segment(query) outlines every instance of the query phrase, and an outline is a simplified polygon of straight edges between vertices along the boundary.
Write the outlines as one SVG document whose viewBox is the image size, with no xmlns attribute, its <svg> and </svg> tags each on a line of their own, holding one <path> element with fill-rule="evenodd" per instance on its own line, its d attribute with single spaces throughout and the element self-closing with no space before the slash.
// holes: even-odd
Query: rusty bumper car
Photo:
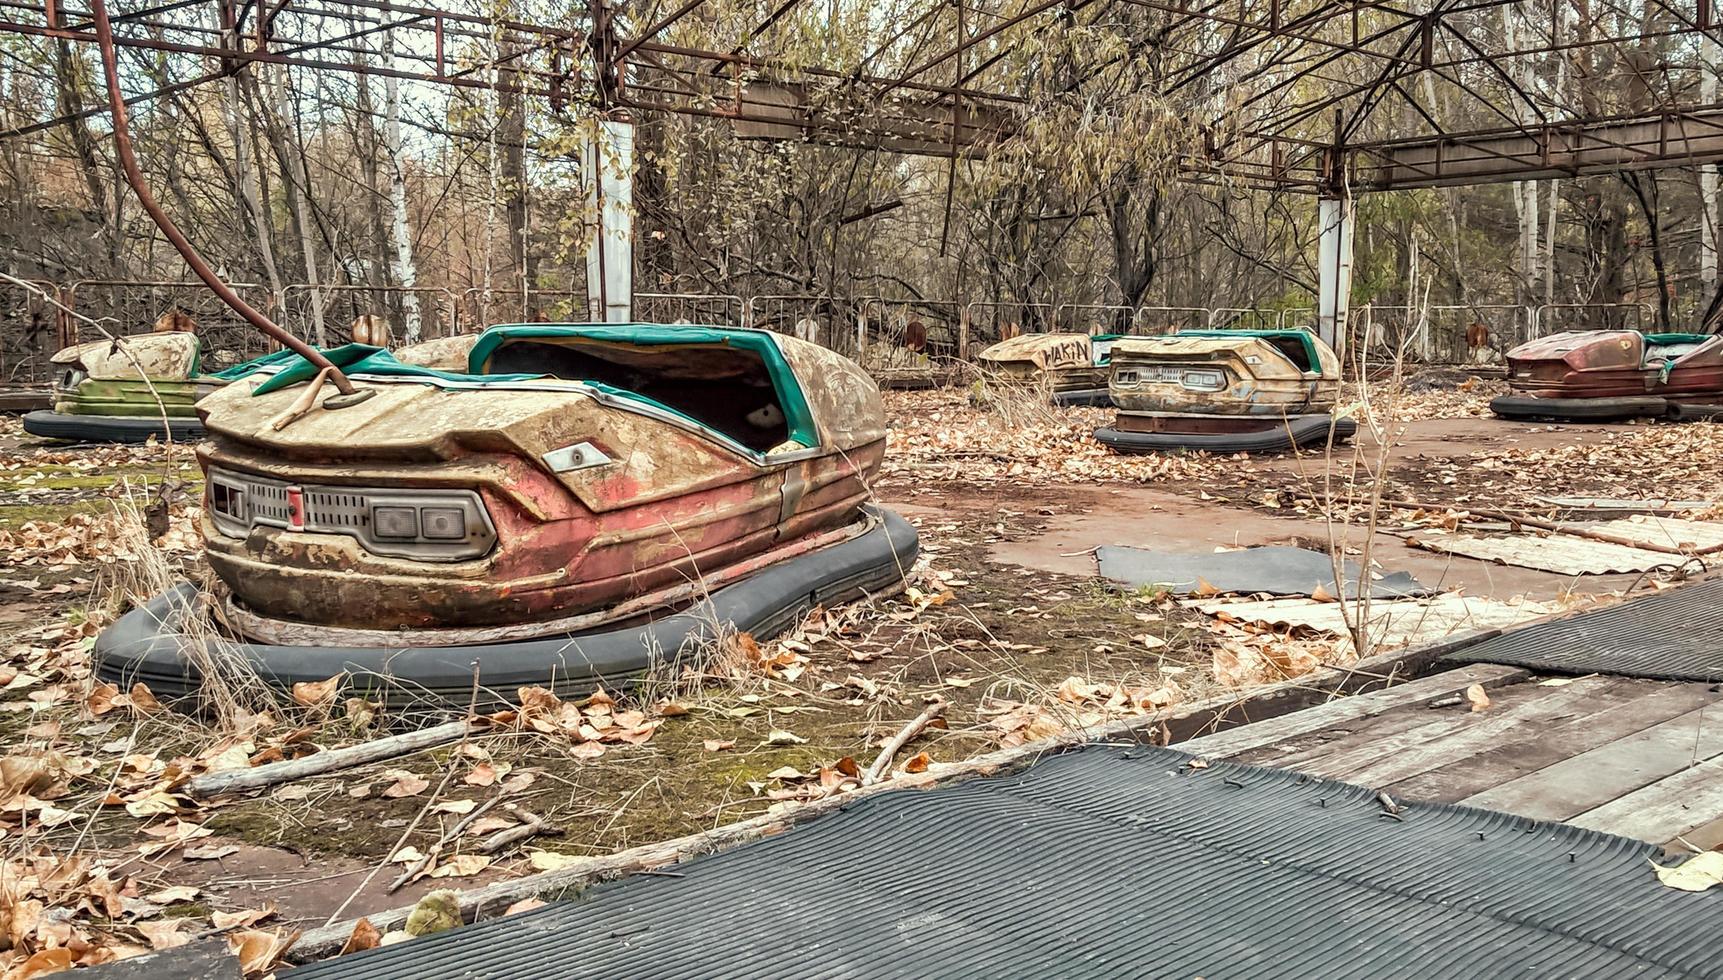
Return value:
<svg viewBox="0 0 1723 980">
<path fill-rule="evenodd" d="M 1495 415 L 1512 419 L 1607 422 L 1639 417 L 1705 418 L 1723 412 L 1723 338 L 1715 335 L 1608 330 L 1558 333 L 1520 345 L 1507 353 L 1509 394 L 1492 400 L 1490 406 Z"/>
<path fill-rule="evenodd" d="M 792 625 L 812 606 L 897 589 L 917 554 L 916 532 L 896 515 L 865 503 L 884 451 L 885 421 L 877 387 L 853 362 L 810 343 L 761 331 L 686 326 L 534 324 L 497 327 L 470 338 L 461 374 L 403 362 L 376 348 L 349 346 L 328 355 L 373 396 L 334 411 L 306 401 L 310 365 L 298 359 L 263 370 L 200 403 L 211 438 L 198 448 L 206 484 L 202 530 L 215 583 L 205 592 L 187 584 L 126 615 L 96 641 L 99 672 L 114 683 L 145 682 L 162 697 L 192 693 L 200 683 L 182 623 L 189 611 L 205 611 L 262 678 L 277 686 L 347 674 L 350 685 L 394 703 L 431 698 L 466 700 L 474 686 L 507 693 L 526 683 L 568 691 L 627 682 L 657 664 L 692 656 L 729 629 L 766 636 Z"/>
<path fill-rule="evenodd" d="M 51 408 L 28 412 L 22 419 L 23 428 L 33 435 L 66 441 L 140 443 L 152 437 L 194 440 L 204 433 L 193 407 L 197 400 L 227 382 L 222 376 L 200 371 L 201 344 L 195 334 L 165 331 L 86 343 L 60 350 L 50 358 L 56 372 L 51 395 Z"/>
<path fill-rule="evenodd" d="M 1081 333 L 1042 333 L 1020 335 L 990 346 L 977 355 L 979 362 L 992 378 L 1003 383 L 1044 387 L 1054 404 L 1065 406 L 1105 406 L 1111 404 L 1108 387 L 1109 360 L 1112 347 L 1121 337 L 1113 334 L 1092 335 Z"/>
<path fill-rule="evenodd" d="M 1165 337 L 1121 338 L 1111 349 L 1110 399 L 1120 409 L 1113 426 L 1097 429 L 1094 438 L 1118 452 L 1207 451 L 1221 453 L 1273 453 L 1343 441 L 1355 432 L 1355 422 L 1330 415 L 1339 391 L 1339 361 L 1333 351 L 1312 334 L 1297 330 L 1187 331 Z"/>
</svg>

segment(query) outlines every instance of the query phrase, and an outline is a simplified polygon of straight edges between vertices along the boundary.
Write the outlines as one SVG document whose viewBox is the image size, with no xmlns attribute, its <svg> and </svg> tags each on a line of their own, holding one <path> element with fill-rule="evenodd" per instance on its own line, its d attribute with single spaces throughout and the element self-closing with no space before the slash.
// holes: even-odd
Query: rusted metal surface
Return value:
<svg viewBox="0 0 1723 980">
<path fill-rule="evenodd" d="M 1723 336 L 1670 344 L 1655 344 L 1636 330 L 1566 332 L 1535 339 L 1507 353 L 1509 386 L 1517 392 L 1540 398 L 1597 398 L 1653 395 L 1700 402 L 1723 399 Z"/>
<path fill-rule="evenodd" d="M 661 589 L 637 595 L 604 609 L 554 619 L 478 627 L 459 626 L 425 629 L 362 629 L 308 625 L 263 617 L 235 603 L 229 592 L 217 608 L 224 624 L 242 636 L 269 643 L 297 646 L 366 647 L 385 646 L 454 646 L 506 642 L 587 631 L 627 622 L 655 612 L 684 606 L 713 590 L 738 581 L 770 566 L 861 535 L 878 523 L 868 515 L 850 525 L 804 536 L 698 578 L 685 580 Z"/>
<path fill-rule="evenodd" d="M 224 535 L 208 517 L 204 526 L 211 566 L 250 613 L 291 622 L 361 629 L 425 629 L 500 626 L 580 615 L 722 571 L 783 544 L 852 523 L 884 453 L 885 422 L 876 387 L 854 363 L 811 344 L 777 338 L 808 400 L 820 446 L 783 453 L 752 453 L 692 423 L 623 402 L 607 403 L 572 382 L 542 381 L 503 387 L 451 388 L 415 383 L 361 383 L 377 392 L 366 401 L 335 412 L 315 412 L 277 431 L 269 423 L 301 394 L 297 387 L 255 396 L 244 381 L 215 394 L 198 406 L 213 439 L 199 448 L 203 464 L 224 470 L 317 487 L 460 488 L 478 492 L 496 532 L 496 549 L 479 559 L 438 563 L 370 554 L 355 537 L 255 525 L 243 536 Z M 607 463 L 554 472 L 545 455 L 575 445 L 587 445 L 608 457 Z"/>
<path fill-rule="evenodd" d="M 1107 384 L 1108 366 L 1098 363 L 1091 336 L 1084 333 L 1042 333 L 1016 336 L 990 346 L 978 355 L 979 363 L 1000 380 L 1030 384 L 1043 383 L 1053 392 L 1100 388 Z"/>
<path fill-rule="evenodd" d="M 122 338 L 89 342 L 62 349 L 52 356 L 51 363 L 63 367 L 79 367 L 90 379 L 108 381 L 147 379 L 165 381 L 186 381 L 192 378 L 197 367 L 200 347 L 197 337 L 186 333 L 152 333 Z"/>
<path fill-rule="evenodd" d="M 1307 371 L 1268 339 L 1259 337 L 1201 337 L 1176 335 L 1162 338 L 1124 338 L 1112 346 L 1110 396 L 1122 412 L 1153 412 L 1187 414 L 1282 416 L 1326 411 L 1333 406 L 1339 391 L 1340 364 L 1331 349 L 1316 340 L 1318 362 Z"/>
<path fill-rule="evenodd" d="M 467 368 L 468 357 L 477 338 L 478 334 L 468 334 L 430 340 L 393 351 L 395 358 L 403 363 L 454 372 L 464 372 Z"/>
<path fill-rule="evenodd" d="M 1264 432 L 1283 427 L 1285 423 L 1281 416 L 1202 415 L 1120 411 L 1113 426 L 1120 431 L 1192 434 L 1232 434 Z"/>
</svg>

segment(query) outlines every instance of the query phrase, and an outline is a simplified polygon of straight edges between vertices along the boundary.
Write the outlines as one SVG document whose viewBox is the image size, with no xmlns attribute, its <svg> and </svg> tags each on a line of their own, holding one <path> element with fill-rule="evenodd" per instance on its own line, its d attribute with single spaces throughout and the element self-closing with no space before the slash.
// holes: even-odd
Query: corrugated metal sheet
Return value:
<svg viewBox="0 0 1723 980">
<path fill-rule="evenodd" d="M 1581 829 L 1459 807 L 1412 804 L 1389 820 L 1370 789 L 1222 762 L 1199 769 L 1181 768 L 1189 757 L 1171 750 L 1098 746 L 1045 760 L 1024 772 L 933 790 L 884 793 L 786 833 L 678 866 L 677 877 L 643 876 L 605 885 L 537 911 L 293 970 L 296 980 L 430 980 L 434 978 L 711 977 L 1089 977 L 1332 978 L 1534 976 L 1574 978 L 1723 977 L 1715 927 L 1723 918 L 1723 891 L 1684 894 L 1661 886 L 1653 871 L 1654 846 Z"/>
<path fill-rule="evenodd" d="M 1680 549 L 1689 552 L 1723 546 L 1723 524 L 1666 517 L 1638 515 L 1628 518 L 1583 526 L 1588 529 L 1627 539 L 1642 544 Z"/>
<path fill-rule="evenodd" d="M 1451 662 L 1504 664 L 1552 672 L 1579 674 L 1601 673 L 1675 680 L 1723 681 L 1723 580 L 1714 580 L 1646 596 L 1624 603 L 1523 628 L 1445 656 Z"/>
<path fill-rule="evenodd" d="M 1508 628 L 1554 612 L 1551 607 L 1532 601 L 1513 603 L 1487 598 L 1448 594 L 1425 600 L 1377 600 L 1370 602 L 1368 634 L 1377 646 L 1392 647 L 1437 640 L 1460 631 Z M 1349 613 L 1338 603 L 1295 598 L 1243 601 L 1216 598 L 1183 603 L 1206 614 L 1273 626 L 1304 627 L 1347 636 L 1346 615 L 1358 615 L 1356 604 Z"/>
<path fill-rule="evenodd" d="M 1431 550 L 1510 565 L 1571 575 L 1640 572 L 1662 565 L 1681 562 L 1677 556 L 1563 534 L 1495 536 L 1422 532 L 1408 539 L 1409 543 Z"/>
</svg>

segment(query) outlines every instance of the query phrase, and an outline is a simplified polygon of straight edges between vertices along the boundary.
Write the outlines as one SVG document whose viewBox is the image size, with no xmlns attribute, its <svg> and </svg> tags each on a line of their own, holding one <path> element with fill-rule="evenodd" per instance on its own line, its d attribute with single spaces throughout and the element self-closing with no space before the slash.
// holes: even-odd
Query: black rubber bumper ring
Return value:
<svg viewBox="0 0 1723 980">
<path fill-rule="evenodd" d="M 88 442 L 143 443 L 153 436 L 159 440 L 166 438 L 162 419 L 158 417 L 72 415 L 40 410 L 24 414 L 21 423 L 26 432 L 42 437 L 68 441 Z M 202 438 L 205 430 L 197 418 L 168 418 L 169 430 L 174 441 L 194 441 Z"/>
<path fill-rule="evenodd" d="M 241 654 L 265 682 L 285 691 L 298 682 L 323 680 L 345 672 L 350 688 L 393 706 L 439 700 L 467 703 L 472 695 L 476 662 L 482 702 L 497 703 L 525 684 L 550 687 L 564 695 L 589 692 L 594 686 L 626 687 L 650 668 L 690 656 L 713 638 L 719 624 L 764 640 L 794 626 L 816 605 L 844 601 L 891 589 L 900 584 L 918 556 L 918 532 L 894 512 L 876 508 L 881 522 L 855 538 L 772 565 L 741 581 L 719 589 L 694 606 L 652 622 L 551 637 L 481 645 L 438 647 L 315 647 L 274 645 L 237 640 L 223 648 Z M 182 653 L 178 622 L 197 597 L 197 587 L 186 582 L 126 614 L 98 636 L 93 650 L 99 676 L 126 689 L 140 681 L 164 701 L 184 699 L 198 690 L 202 677 Z"/>
<path fill-rule="evenodd" d="M 1331 418 L 1327 413 L 1289 418 L 1284 425 L 1257 432 L 1224 434 L 1220 433 L 1184 433 L 1124 431 L 1110 427 L 1098 428 L 1094 434 L 1096 440 L 1118 452 L 1133 453 L 1200 451 L 1215 453 L 1276 453 L 1325 445 L 1329 439 Z M 1350 438 L 1356 431 L 1355 420 L 1342 418 L 1332 422 L 1334 442 L 1339 443 Z"/>
<path fill-rule="evenodd" d="M 1499 417 L 1518 420 L 1548 420 L 1582 422 L 1608 422 L 1640 417 L 1656 417 L 1665 415 L 1671 406 L 1664 398 L 1653 396 L 1598 398 L 1542 398 L 1510 395 L 1497 397 L 1490 402 L 1490 410 Z"/>
</svg>

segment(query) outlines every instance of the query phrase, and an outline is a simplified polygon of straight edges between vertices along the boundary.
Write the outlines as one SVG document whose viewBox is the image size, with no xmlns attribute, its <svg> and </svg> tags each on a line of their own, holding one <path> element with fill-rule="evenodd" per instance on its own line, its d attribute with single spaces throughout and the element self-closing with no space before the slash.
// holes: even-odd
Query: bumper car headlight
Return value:
<svg viewBox="0 0 1723 980">
<path fill-rule="evenodd" d="M 481 557 L 490 552 L 496 543 L 497 533 L 480 497 L 475 491 L 435 489 L 406 490 L 304 485 L 212 468 L 208 476 L 211 520 L 224 536 L 245 537 L 256 525 L 298 531 L 339 534 L 354 538 L 373 554 L 430 561 L 455 561 Z"/>
</svg>

